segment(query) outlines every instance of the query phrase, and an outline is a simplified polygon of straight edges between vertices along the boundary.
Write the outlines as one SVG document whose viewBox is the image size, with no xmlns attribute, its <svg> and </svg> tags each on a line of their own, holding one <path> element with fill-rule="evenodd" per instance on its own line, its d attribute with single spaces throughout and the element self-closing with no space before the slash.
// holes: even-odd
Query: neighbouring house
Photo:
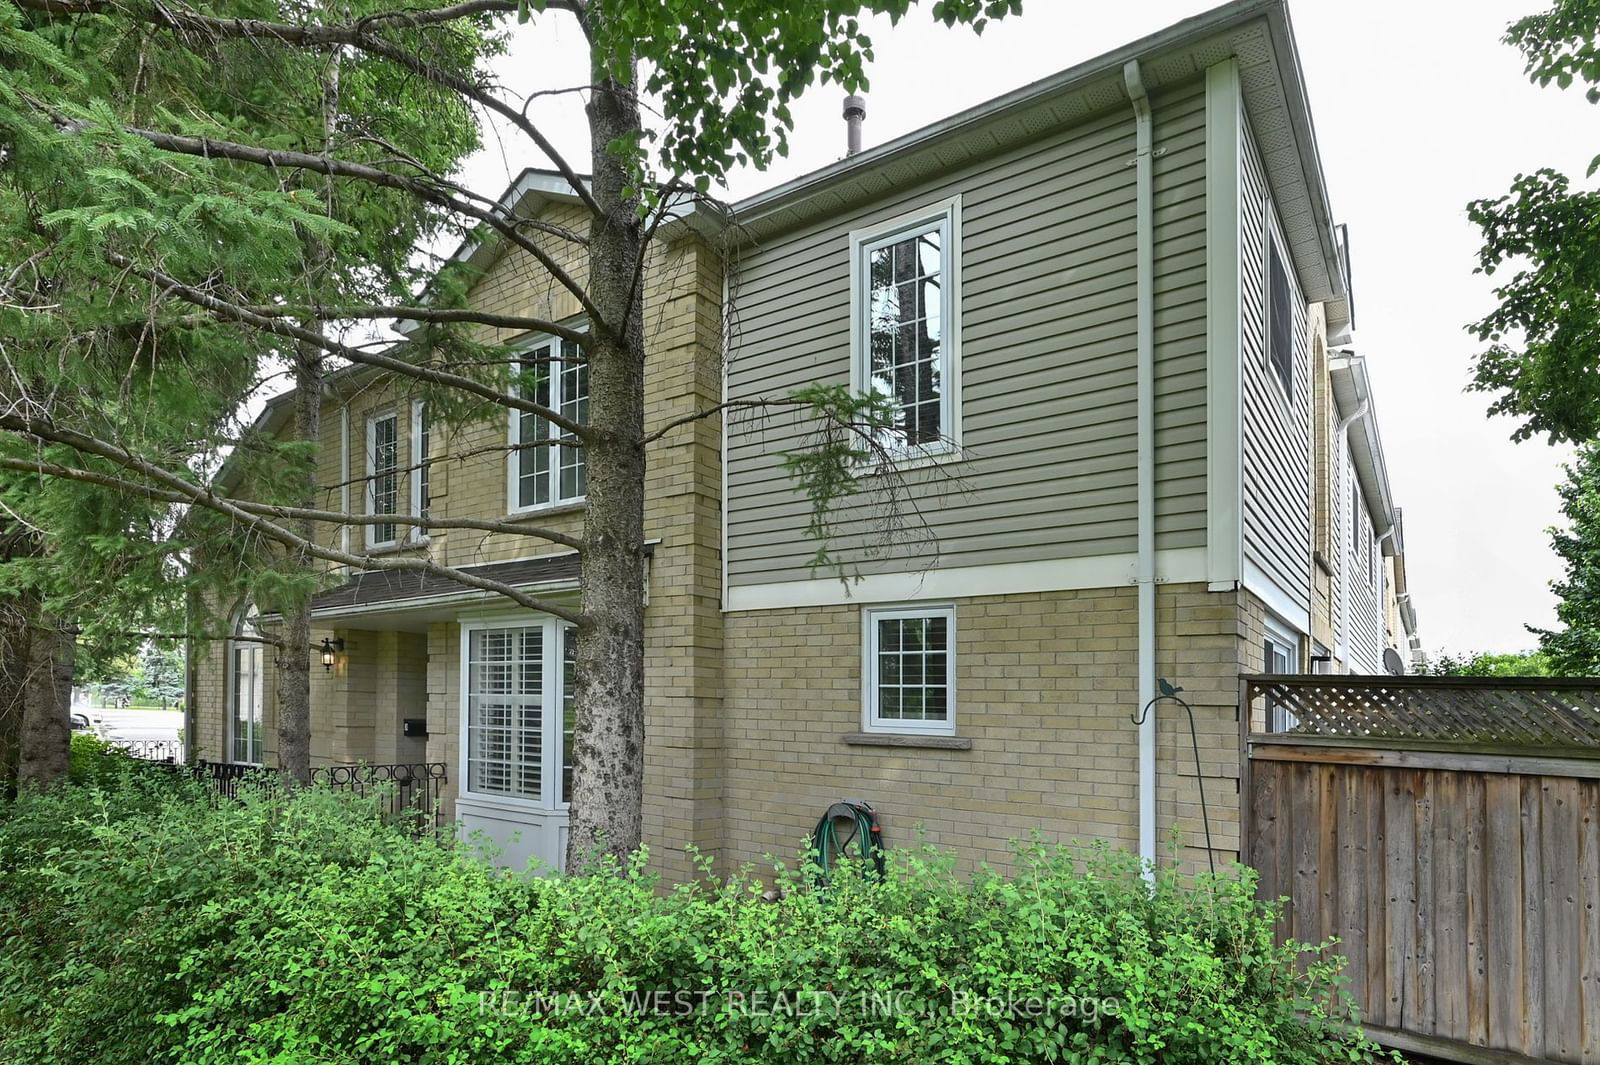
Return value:
<svg viewBox="0 0 1600 1065">
<path fill-rule="evenodd" d="M 1176 836 L 1186 863 L 1204 865 L 1207 842 L 1185 713 L 1170 701 L 1133 723 L 1165 677 L 1193 704 L 1214 851 L 1238 854 L 1239 674 L 1403 670 L 1417 647 L 1397 508 L 1392 501 L 1364 359 L 1350 350 L 1350 265 L 1327 198 L 1290 24 L 1281 0 L 1251 0 L 1219 9 L 733 206 L 734 227 L 702 214 L 677 219 L 658 235 L 645 289 L 651 428 L 704 407 L 827 383 L 881 392 L 897 411 L 885 461 L 837 511 L 828 547 L 846 570 L 817 569 L 810 503 L 783 465 L 813 428 L 803 413 L 731 414 L 678 429 L 652 452 L 648 491 L 646 836 L 666 873 L 688 874 L 684 844 L 727 863 L 793 855 L 822 810 L 843 796 L 870 800 L 894 843 L 920 834 L 971 861 L 1007 862 L 1009 837 L 1105 839 L 1156 855 Z M 443 762 L 445 814 L 505 845 L 507 861 L 564 856 L 570 644 L 564 624 L 434 577 L 332 570 L 313 606 L 318 638 L 339 649 L 312 677 L 314 759 L 324 764 Z M 582 450 L 504 448 L 549 430 L 524 416 L 438 423 L 404 378 L 353 368 L 329 379 L 319 473 L 333 504 L 382 513 L 530 519 L 576 531 L 583 516 Z M 257 644 L 240 639 L 198 657 L 190 736 L 202 759 L 271 762 L 274 672 Z M 575 554 L 510 535 L 373 525 L 324 528 L 325 539 L 359 552 L 424 554 L 547 595 L 576 595 L 582 572 Z M 583 324 L 577 307 L 526 254 L 486 241 L 458 253 L 479 271 L 473 305 Z M 581 418 L 588 381 L 570 346 L 549 338 L 497 336 L 548 362 L 552 402 Z M 582 215 L 560 178 L 529 170 L 506 194 L 525 215 L 572 226 Z M 284 398 L 268 404 L 256 431 L 281 433 L 292 414 Z M 240 636 L 274 619 L 240 602 L 228 605 Z"/>
</svg>

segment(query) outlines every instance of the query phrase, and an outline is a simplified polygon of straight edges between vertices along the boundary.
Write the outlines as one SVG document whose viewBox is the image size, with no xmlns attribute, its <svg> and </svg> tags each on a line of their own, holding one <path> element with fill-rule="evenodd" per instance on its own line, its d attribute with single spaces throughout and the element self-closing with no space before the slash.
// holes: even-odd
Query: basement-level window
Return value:
<svg viewBox="0 0 1600 1065">
<path fill-rule="evenodd" d="M 951 734 L 954 730 L 955 690 L 954 636 L 956 627 L 953 606 L 912 608 L 870 609 L 865 612 L 864 657 L 864 726 L 866 731 Z"/>
<path fill-rule="evenodd" d="M 1267 674 L 1290 674 L 1299 672 L 1299 638 L 1291 629 L 1269 616 L 1266 620 L 1266 627 L 1263 648 L 1264 657 L 1263 672 Z M 1298 723 L 1297 717 L 1275 699 L 1269 696 L 1266 707 L 1268 732 L 1284 732 L 1293 729 Z"/>
<path fill-rule="evenodd" d="M 891 426 L 882 442 L 886 449 L 925 452 L 945 450 L 957 444 L 957 316 L 955 276 L 958 259 L 958 201 L 950 201 L 923 215 L 904 218 L 851 234 L 854 280 L 854 383 L 858 392 L 884 397 L 891 411 Z"/>
</svg>

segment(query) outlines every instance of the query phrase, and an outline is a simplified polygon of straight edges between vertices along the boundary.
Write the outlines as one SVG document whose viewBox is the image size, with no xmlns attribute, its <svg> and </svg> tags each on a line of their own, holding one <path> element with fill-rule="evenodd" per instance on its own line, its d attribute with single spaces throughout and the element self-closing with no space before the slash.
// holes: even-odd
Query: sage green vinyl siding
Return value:
<svg viewBox="0 0 1600 1065">
<path fill-rule="evenodd" d="M 1097 556 L 1135 551 L 1136 343 L 1134 132 L 1131 109 L 1120 109 L 1041 135 L 1034 142 L 765 242 L 731 264 L 730 398 L 780 397 L 809 384 L 850 383 L 850 232 L 961 195 L 961 405 L 963 457 L 906 474 L 903 536 L 890 545 L 882 521 L 888 479 L 868 478 L 868 490 L 844 507 L 835 553 L 865 573 Z M 1203 546 L 1205 533 L 1205 185 L 1204 92 L 1198 83 L 1153 99 L 1158 156 L 1154 168 L 1157 482 L 1158 547 Z M 809 421 L 792 413 L 730 418 L 728 433 L 728 573 L 731 586 L 827 576 L 810 566 L 818 543 L 805 533 L 811 507 L 782 465 L 782 454 L 805 448 Z"/>
<path fill-rule="evenodd" d="M 1310 431 L 1311 426 L 1307 308 L 1287 257 L 1285 264 L 1293 291 L 1293 397 L 1288 397 L 1267 358 L 1267 244 L 1273 207 L 1255 141 L 1245 119 L 1241 160 L 1241 312 L 1243 400 L 1242 409 L 1242 529 L 1244 558 L 1301 610 L 1310 611 L 1311 532 Z"/>
</svg>

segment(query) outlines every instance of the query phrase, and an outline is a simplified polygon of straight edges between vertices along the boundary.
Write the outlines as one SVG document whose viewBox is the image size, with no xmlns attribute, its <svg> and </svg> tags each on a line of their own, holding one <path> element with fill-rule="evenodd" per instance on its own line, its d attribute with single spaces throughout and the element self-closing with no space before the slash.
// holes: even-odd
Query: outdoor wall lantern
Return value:
<svg viewBox="0 0 1600 1065">
<path fill-rule="evenodd" d="M 346 642 L 338 636 L 333 638 L 324 638 L 321 643 L 321 657 L 325 670 L 330 672 L 334 664 L 336 654 L 343 652 Z"/>
</svg>

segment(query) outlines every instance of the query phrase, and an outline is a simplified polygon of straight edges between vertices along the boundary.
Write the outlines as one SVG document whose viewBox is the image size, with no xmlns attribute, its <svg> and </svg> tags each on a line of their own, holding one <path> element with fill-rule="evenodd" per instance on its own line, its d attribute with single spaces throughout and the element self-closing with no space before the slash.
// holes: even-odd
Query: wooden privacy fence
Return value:
<svg viewBox="0 0 1600 1065">
<path fill-rule="evenodd" d="M 1389 1045 L 1464 1062 L 1511 1061 L 1600 1062 L 1600 742 L 1581 742 L 1600 720 L 1600 682 L 1397 677 L 1260 676 L 1241 679 L 1244 859 L 1260 872 L 1262 898 L 1287 897 L 1280 934 L 1313 943 L 1338 936 L 1351 987 L 1372 1036 Z M 1285 732 L 1258 731 L 1268 719 L 1287 723 Z"/>
</svg>

